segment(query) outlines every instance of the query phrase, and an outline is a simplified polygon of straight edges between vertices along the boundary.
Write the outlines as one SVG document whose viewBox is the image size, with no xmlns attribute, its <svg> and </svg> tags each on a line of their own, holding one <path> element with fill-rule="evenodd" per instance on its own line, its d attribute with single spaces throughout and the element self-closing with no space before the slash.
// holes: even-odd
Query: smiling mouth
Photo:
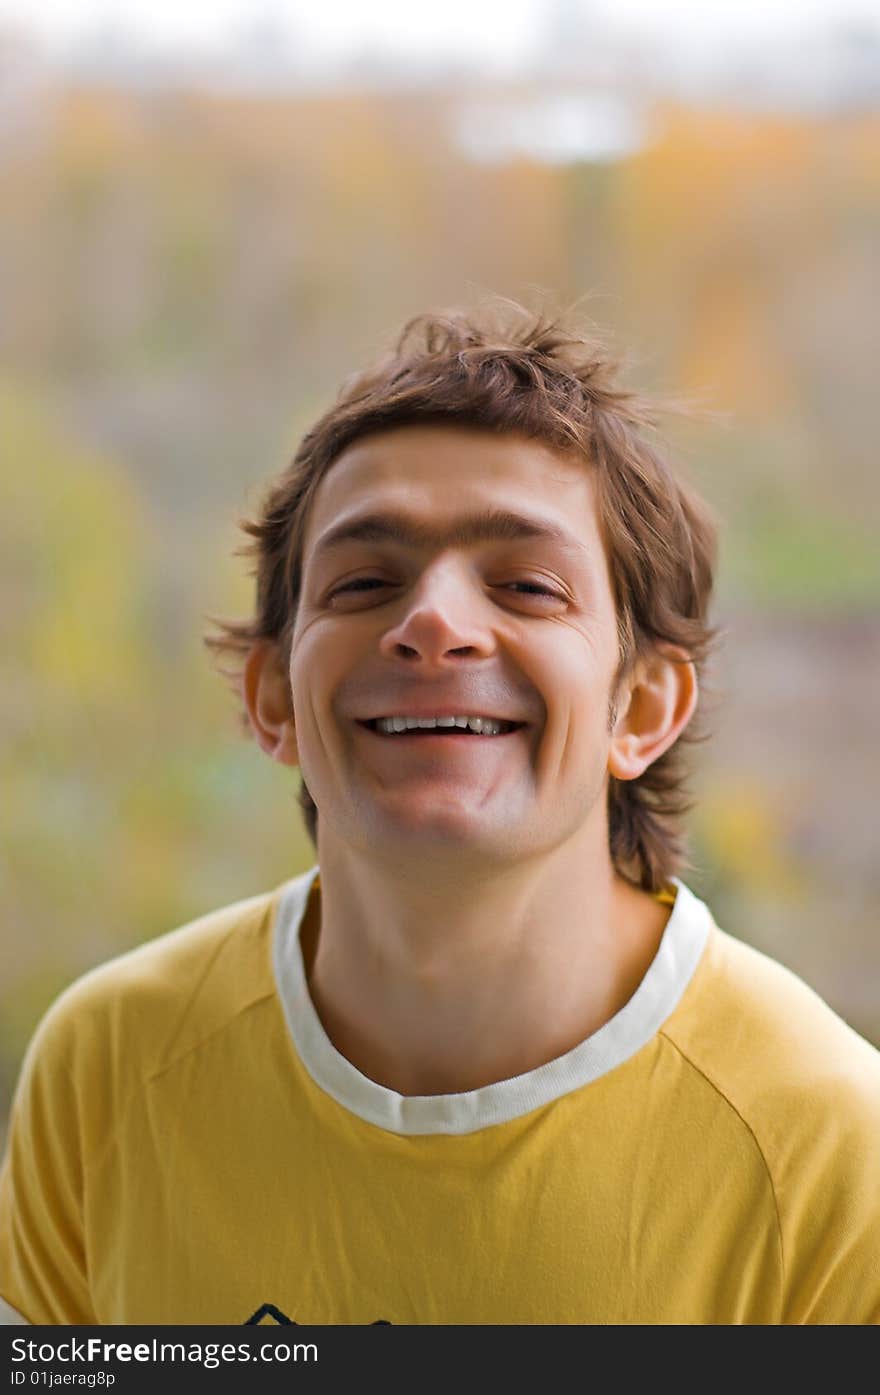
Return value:
<svg viewBox="0 0 880 1395">
<path fill-rule="evenodd" d="M 380 719 L 371 719 L 357 722 L 363 727 L 384 739 L 395 741 L 430 738 L 451 741 L 482 739 L 496 739 L 522 729 L 527 723 L 496 720 L 491 724 L 493 729 L 477 731 L 469 727 L 451 726 L 410 727 L 401 730 L 389 731 L 379 726 Z"/>
</svg>

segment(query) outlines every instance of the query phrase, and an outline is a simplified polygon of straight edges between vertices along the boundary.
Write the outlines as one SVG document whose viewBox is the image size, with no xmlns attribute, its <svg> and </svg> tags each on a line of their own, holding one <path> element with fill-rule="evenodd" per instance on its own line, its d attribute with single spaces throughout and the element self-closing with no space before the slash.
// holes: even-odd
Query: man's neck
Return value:
<svg viewBox="0 0 880 1395">
<path fill-rule="evenodd" d="M 632 996 L 657 951 L 669 909 L 616 875 L 607 856 L 589 859 L 582 848 L 560 849 L 537 864 L 488 870 L 469 888 L 466 878 L 434 880 L 410 866 L 385 867 L 334 847 L 321 849 L 320 891 L 309 903 L 301 937 L 312 999 L 326 1031 L 336 1048 L 367 1077 L 406 1096 L 464 1092 L 525 1073 L 565 1053 L 602 1027 Z"/>
</svg>

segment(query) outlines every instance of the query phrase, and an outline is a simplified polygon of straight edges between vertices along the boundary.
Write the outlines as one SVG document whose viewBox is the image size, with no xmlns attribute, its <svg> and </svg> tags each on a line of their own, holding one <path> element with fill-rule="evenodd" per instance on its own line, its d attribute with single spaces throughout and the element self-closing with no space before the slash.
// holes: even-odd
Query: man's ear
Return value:
<svg viewBox="0 0 880 1395">
<path fill-rule="evenodd" d="M 608 770 L 617 780 L 631 780 L 637 778 L 674 743 L 689 721 L 697 705 L 698 689 L 694 665 L 686 651 L 678 646 L 665 644 L 658 646 L 638 661 L 615 719 L 608 755 Z"/>
<path fill-rule="evenodd" d="M 260 747 L 275 760 L 286 765 L 298 765 L 298 757 L 292 699 L 289 681 L 277 644 L 267 640 L 255 642 L 248 654 L 242 677 L 242 694 L 252 730 Z"/>
</svg>

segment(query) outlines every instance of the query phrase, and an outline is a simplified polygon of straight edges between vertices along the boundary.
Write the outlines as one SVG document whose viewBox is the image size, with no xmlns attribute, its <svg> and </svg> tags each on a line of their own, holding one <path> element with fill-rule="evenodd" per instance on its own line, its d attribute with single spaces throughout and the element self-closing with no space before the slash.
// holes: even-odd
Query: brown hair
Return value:
<svg viewBox="0 0 880 1395">
<path fill-rule="evenodd" d="M 271 639 L 287 654 L 299 599 L 303 539 L 312 499 L 326 471 L 356 437 L 402 425 L 445 423 L 525 436 L 577 457 L 595 469 L 600 520 L 608 555 L 617 613 L 619 662 L 615 691 L 638 657 L 659 641 L 681 646 L 689 653 L 700 679 L 715 633 L 707 618 L 716 548 L 715 526 L 704 502 L 674 474 L 650 441 L 658 409 L 620 385 L 618 365 L 599 342 L 564 315 L 535 314 L 500 298 L 477 310 L 421 315 L 406 324 L 393 351 L 343 384 L 335 403 L 304 436 L 290 465 L 270 485 L 258 518 L 241 524 L 251 540 L 243 550 L 255 560 L 256 606 L 252 620 L 219 622 L 204 642 L 216 654 L 242 661 L 255 641 Z M 659 891 L 685 863 L 682 818 L 689 808 L 681 743 L 700 739 L 693 724 L 635 781 L 608 780 L 610 854 L 617 870 L 645 890 Z M 317 846 L 317 810 L 303 780 L 300 801 L 310 839 Z M 240 666 L 225 673 L 238 684 Z"/>
</svg>

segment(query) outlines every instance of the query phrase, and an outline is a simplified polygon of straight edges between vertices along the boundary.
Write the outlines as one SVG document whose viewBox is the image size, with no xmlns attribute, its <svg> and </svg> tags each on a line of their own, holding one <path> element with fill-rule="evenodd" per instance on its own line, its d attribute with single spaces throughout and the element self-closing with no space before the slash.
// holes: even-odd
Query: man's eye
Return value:
<svg viewBox="0 0 880 1395">
<path fill-rule="evenodd" d="M 521 588 L 524 594 L 546 597 L 557 600 L 564 599 L 561 595 L 554 590 L 539 583 L 531 581 L 515 581 L 507 584 L 509 588 Z"/>
<path fill-rule="evenodd" d="M 374 587 L 388 585 L 385 581 L 379 578 L 369 577 L 358 577 L 344 583 L 335 589 L 332 595 L 337 595 L 345 592 L 354 591 L 363 591 Z"/>
<path fill-rule="evenodd" d="M 357 578 L 341 586 L 338 590 L 347 590 L 364 589 L 368 587 L 386 584 L 379 579 L 366 577 L 368 578 Z"/>
</svg>

